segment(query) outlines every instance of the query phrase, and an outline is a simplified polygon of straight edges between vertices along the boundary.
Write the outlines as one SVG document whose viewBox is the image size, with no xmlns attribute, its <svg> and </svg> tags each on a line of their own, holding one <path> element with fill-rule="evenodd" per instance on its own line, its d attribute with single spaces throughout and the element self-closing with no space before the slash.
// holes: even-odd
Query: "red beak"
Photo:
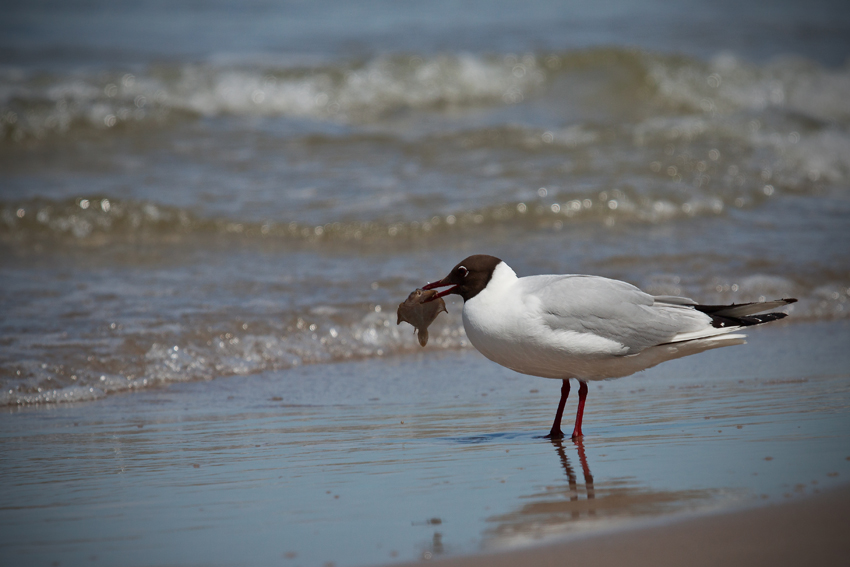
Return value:
<svg viewBox="0 0 850 567">
<path fill-rule="evenodd" d="M 445 283 L 441 280 L 436 282 L 430 283 L 422 287 L 423 290 L 429 290 L 447 286 L 452 286 L 447 289 L 439 292 L 426 300 L 425 302 L 429 302 L 441 297 L 448 295 L 454 292 L 457 287 L 457 285 L 449 283 Z"/>
</svg>

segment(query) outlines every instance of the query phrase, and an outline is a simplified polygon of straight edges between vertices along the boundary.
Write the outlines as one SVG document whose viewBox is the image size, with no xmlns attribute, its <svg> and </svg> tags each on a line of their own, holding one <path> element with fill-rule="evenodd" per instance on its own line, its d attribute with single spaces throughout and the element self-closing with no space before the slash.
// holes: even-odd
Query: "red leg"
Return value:
<svg viewBox="0 0 850 567">
<path fill-rule="evenodd" d="M 574 429 L 572 434 L 572 438 L 575 439 L 583 436 L 581 429 L 586 396 L 588 391 L 587 383 L 585 381 L 579 380 L 580 387 L 579 390 L 579 400 Z"/>
<path fill-rule="evenodd" d="M 561 395 L 555 419 L 550 433 L 544 438 L 553 439 L 559 439 L 564 437 L 560 427 L 564 407 L 570 391 L 569 380 L 565 379 L 562 382 Z"/>
</svg>

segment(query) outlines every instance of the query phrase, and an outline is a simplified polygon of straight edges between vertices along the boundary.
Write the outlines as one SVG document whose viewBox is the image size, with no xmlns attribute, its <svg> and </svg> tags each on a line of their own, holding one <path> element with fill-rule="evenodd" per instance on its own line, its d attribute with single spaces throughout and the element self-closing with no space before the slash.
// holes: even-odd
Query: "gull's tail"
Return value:
<svg viewBox="0 0 850 567">
<path fill-rule="evenodd" d="M 764 312 L 797 302 L 796 298 L 786 298 L 772 301 L 725 305 L 694 305 L 693 308 L 711 317 L 713 326 L 717 328 L 742 327 L 756 325 L 784 318 L 788 313 L 775 312 L 765 313 Z"/>
</svg>

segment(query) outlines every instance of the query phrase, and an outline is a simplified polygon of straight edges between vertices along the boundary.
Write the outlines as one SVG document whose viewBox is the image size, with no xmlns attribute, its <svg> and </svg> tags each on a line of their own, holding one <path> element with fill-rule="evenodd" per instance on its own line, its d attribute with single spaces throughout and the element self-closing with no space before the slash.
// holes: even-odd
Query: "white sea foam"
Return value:
<svg viewBox="0 0 850 567">
<path fill-rule="evenodd" d="M 186 64 L 177 68 L 151 67 L 146 74 L 47 75 L 11 68 L 0 69 L 0 122 L 14 139 L 66 131 L 76 123 L 102 128 L 111 128 L 122 123 L 144 122 L 161 119 L 163 112 L 176 111 L 206 116 L 222 115 L 304 117 L 340 120 L 370 120 L 398 108 L 426 108 L 442 105 L 499 104 L 521 102 L 544 83 L 546 75 L 533 55 L 517 59 L 460 54 L 429 57 L 377 57 L 367 62 L 302 68 L 285 59 L 258 67 L 255 60 L 245 66 L 216 58 L 205 64 Z"/>
<path fill-rule="evenodd" d="M 682 62 L 650 57 L 646 58 L 648 77 L 666 104 L 682 106 L 690 110 L 707 113 L 730 113 L 744 109 L 758 111 L 775 108 L 796 112 L 820 120 L 846 121 L 850 116 L 850 66 L 836 69 L 827 69 L 809 61 L 788 58 L 776 60 L 763 66 L 748 63 L 728 53 L 717 56 L 706 64 L 695 61 Z"/>
</svg>

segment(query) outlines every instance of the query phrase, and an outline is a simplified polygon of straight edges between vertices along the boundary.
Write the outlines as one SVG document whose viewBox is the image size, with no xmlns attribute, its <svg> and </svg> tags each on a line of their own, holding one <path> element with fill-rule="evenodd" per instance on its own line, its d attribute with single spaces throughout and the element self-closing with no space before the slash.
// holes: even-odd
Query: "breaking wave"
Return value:
<svg viewBox="0 0 850 567">
<path fill-rule="evenodd" d="M 102 330 L 101 343 L 109 343 L 109 349 L 90 346 L 83 354 L 67 345 L 74 340 L 62 337 L 43 341 L 39 354 L 34 352 L 0 364 L 0 406 L 94 400 L 112 393 L 149 388 L 180 382 L 210 380 L 214 378 L 252 374 L 310 364 L 338 362 L 416 352 L 421 349 L 408 324 L 396 325 L 395 306 L 365 305 L 317 306 L 299 315 L 294 315 L 281 327 L 269 328 L 267 320 L 237 321 L 218 320 L 213 326 L 217 331 L 199 331 L 151 336 L 126 331 L 119 323 Z M 458 313 L 443 316 L 432 328 L 428 349 L 459 349 L 468 345 Z M 58 351 L 63 352 L 61 365 L 43 360 L 52 360 Z"/>
<path fill-rule="evenodd" d="M 380 56 L 364 61 L 332 62 L 302 62 L 268 56 L 253 61 L 221 59 L 175 66 L 155 65 L 136 71 L 91 72 L 76 70 L 61 74 L 10 67 L 0 69 L 0 133 L 7 140 L 20 141 L 85 128 L 103 130 L 136 124 L 169 125 L 182 116 L 300 117 L 347 122 L 373 121 L 405 109 L 435 109 L 464 106 L 514 104 L 542 94 L 553 81 L 587 69 L 603 71 L 618 70 L 630 78 L 616 90 L 614 104 L 631 104 L 635 97 L 648 97 L 654 104 L 677 111 L 705 115 L 728 114 L 743 110 L 758 111 L 774 110 L 799 115 L 815 121 L 846 123 L 850 117 L 850 67 L 828 69 L 807 60 L 784 59 L 758 66 L 724 53 L 707 62 L 626 49 L 597 49 L 579 52 L 508 55 L 449 54 L 433 56 Z"/>
<path fill-rule="evenodd" d="M 174 68 L 154 66 L 143 73 L 121 73 L 89 75 L 81 73 L 60 76 L 9 69 L 0 71 L 0 115 L 6 137 L 17 140 L 32 136 L 40 137 L 51 132 L 65 132 L 77 126 L 107 129 L 125 124 L 154 122 L 160 123 L 176 114 L 200 116 L 273 116 L 362 121 L 404 108 L 424 108 L 519 101 L 544 83 L 546 75 L 535 56 L 501 58 L 466 55 L 446 55 L 431 58 L 409 57 L 381 57 L 365 62 L 307 67 L 286 64 L 231 64 L 225 63 L 189 64 Z"/>
</svg>

